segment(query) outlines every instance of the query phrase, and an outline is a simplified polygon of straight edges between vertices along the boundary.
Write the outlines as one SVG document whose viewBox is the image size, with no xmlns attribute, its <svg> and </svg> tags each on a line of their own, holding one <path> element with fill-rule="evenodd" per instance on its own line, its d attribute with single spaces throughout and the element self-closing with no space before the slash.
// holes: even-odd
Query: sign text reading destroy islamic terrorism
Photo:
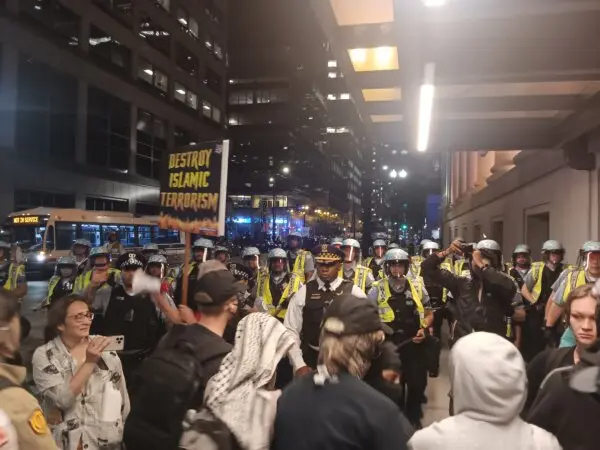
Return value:
<svg viewBox="0 0 600 450">
<path fill-rule="evenodd" d="M 161 207 L 171 209 L 176 211 L 191 210 L 195 212 L 204 211 L 211 211 L 217 215 L 219 206 L 219 190 L 220 164 L 212 168 L 216 173 L 211 170 L 211 159 L 214 149 L 203 149 L 177 153 L 173 153 L 168 156 L 168 191 L 161 193 Z M 215 181 L 211 180 L 211 176 L 214 172 Z"/>
</svg>

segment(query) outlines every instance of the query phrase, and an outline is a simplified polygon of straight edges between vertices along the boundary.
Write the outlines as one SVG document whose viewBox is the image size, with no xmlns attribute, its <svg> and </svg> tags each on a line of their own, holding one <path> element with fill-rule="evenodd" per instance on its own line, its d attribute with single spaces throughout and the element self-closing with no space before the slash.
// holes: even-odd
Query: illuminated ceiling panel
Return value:
<svg viewBox="0 0 600 450">
<path fill-rule="evenodd" d="M 390 101 L 394 101 L 401 100 L 402 96 L 401 88 L 370 88 L 362 90 L 362 94 L 365 102 Z"/>
<path fill-rule="evenodd" d="M 511 97 L 520 96 L 570 95 L 574 95 L 591 96 L 600 90 L 600 82 L 596 81 L 561 81 L 559 82 L 534 82 L 469 85 L 451 85 L 441 86 L 437 89 L 436 98 L 450 99 L 459 98 Z"/>
<path fill-rule="evenodd" d="M 371 115 L 370 117 L 372 122 L 375 123 L 380 123 L 399 122 L 403 120 L 403 115 L 397 114 L 386 114 L 382 115 Z"/>
<path fill-rule="evenodd" d="M 393 0 L 329 0 L 339 26 L 387 23 L 394 21 L 394 4 Z"/>
<path fill-rule="evenodd" d="M 501 111 L 479 112 L 449 113 L 443 115 L 440 119 L 449 120 L 487 120 L 510 119 L 564 119 L 572 113 L 571 111 L 547 110 L 541 111 Z"/>
<path fill-rule="evenodd" d="M 356 72 L 378 71 L 389 70 L 398 70 L 399 68 L 397 47 L 386 46 L 388 47 L 364 48 L 357 48 L 348 50 L 351 61 Z"/>
</svg>

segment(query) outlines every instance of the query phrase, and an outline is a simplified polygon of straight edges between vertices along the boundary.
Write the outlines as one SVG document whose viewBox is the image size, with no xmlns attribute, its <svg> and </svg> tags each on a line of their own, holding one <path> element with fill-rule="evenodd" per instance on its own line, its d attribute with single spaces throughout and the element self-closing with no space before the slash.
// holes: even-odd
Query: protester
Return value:
<svg viewBox="0 0 600 450">
<path fill-rule="evenodd" d="M 565 311 L 568 323 L 575 337 L 576 345 L 571 347 L 548 349 L 537 355 L 529 364 L 527 368 L 528 384 L 528 397 L 525 409 L 527 412 L 533 403 L 544 380 L 553 370 L 574 365 L 580 361 L 581 354 L 598 339 L 598 330 L 597 325 L 599 296 L 590 283 L 574 289 L 568 296 L 565 306 Z"/>
<path fill-rule="evenodd" d="M 261 313 L 252 313 L 241 320 L 238 326 L 234 348 L 223 360 L 218 373 L 208 383 L 205 394 L 205 410 L 198 412 L 191 412 L 188 418 L 189 430 L 185 432 L 180 443 L 180 447 L 187 450 L 207 450 L 203 438 L 214 436 L 214 442 L 219 439 L 218 434 L 209 432 L 206 422 L 212 419 L 213 425 L 222 424 L 231 443 L 228 448 L 238 448 L 244 450 L 261 450 L 269 448 L 275 417 L 277 401 L 282 391 L 274 390 L 277 365 L 295 344 L 293 335 L 274 317 Z"/>
<path fill-rule="evenodd" d="M 410 450 L 503 450 L 508 449 L 539 450 L 557 450 L 561 448 L 554 436 L 535 426 L 524 422 L 519 416 L 525 401 L 527 385 L 524 361 L 517 348 L 507 340 L 495 334 L 484 332 L 476 332 L 468 335 L 457 341 L 451 352 L 451 378 L 455 415 L 415 433 L 409 444 Z"/>
<path fill-rule="evenodd" d="M 33 356 L 33 378 L 42 398 L 42 405 L 49 420 L 56 443 L 65 450 L 76 450 L 82 447 L 89 450 L 102 449 L 120 449 L 125 420 L 129 411 L 129 399 L 120 360 L 115 352 L 104 351 L 111 340 L 101 336 L 89 336 L 93 315 L 84 299 L 75 295 L 59 299 L 48 311 L 48 322 L 45 333 L 45 344 L 37 348 Z"/>
<path fill-rule="evenodd" d="M 412 430 L 396 404 L 360 380 L 369 370 L 372 361 L 379 353 L 384 340 L 384 334 L 377 307 L 372 303 L 351 294 L 343 294 L 333 300 L 325 312 L 320 340 L 317 372 L 300 378 L 286 388 L 278 402 L 273 443 L 270 450 L 320 449 L 351 450 L 400 450 L 405 449 Z"/>
<path fill-rule="evenodd" d="M 543 428 L 557 437 L 564 450 L 596 450 L 600 448 L 600 435 L 597 428 L 599 423 L 600 413 L 600 400 L 596 382 L 596 389 L 585 392 L 574 392 L 569 385 L 570 381 L 577 387 L 577 377 L 581 376 L 584 382 L 589 376 L 582 372 L 586 369 L 600 367 L 600 341 L 581 352 L 579 361 L 572 367 L 566 367 L 554 370 L 547 378 L 543 384 L 528 417 L 529 422 Z"/>
<path fill-rule="evenodd" d="M 0 448 L 10 450 L 53 450 L 57 448 L 53 440 L 45 418 L 36 399 L 21 386 L 26 379 L 26 368 L 12 364 L 19 349 L 21 336 L 19 313 L 20 306 L 18 298 L 0 289 L 0 414 L 3 420 L 4 439 L 0 439 Z"/>
<path fill-rule="evenodd" d="M 204 390 L 209 379 L 216 374 L 225 355 L 231 351 L 232 346 L 223 339 L 225 328 L 237 311 L 238 293 L 247 287 L 236 280 L 223 264 L 213 259 L 201 265 L 195 285 L 194 301 L 196 310 L 191 319 L 185 319 L 190 325 L 175 324 L 159 344 L 155 353 L 145 361 L 134 379 L 139 392 L 133 401 L 131 414 L 126 425 L 124 440 L 128 450 L 165 450 L 176 449 L 181 435 L 184 416 L 189 409 L 200 409 L 203 404 Z M 191 310 L 184 308 L 183 312 L 189 316 Z"/>
</svg>

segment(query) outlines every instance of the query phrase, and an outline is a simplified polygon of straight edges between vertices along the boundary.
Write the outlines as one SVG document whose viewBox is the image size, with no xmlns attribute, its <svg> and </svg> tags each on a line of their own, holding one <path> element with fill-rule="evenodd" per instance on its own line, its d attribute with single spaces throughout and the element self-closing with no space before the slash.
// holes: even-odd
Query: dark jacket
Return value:
<svg viewBox="0 0 600 450">
<path fill-rule="evenodd" d="M 581 369 L 594 366 L 600 366 L 600 353 L 598 347 L 595 346 L 582 354 L 580 362 L 572 368 L 564 367 L 555 370 L 546 378 L 530 411 L 528 417 L 529 422 L 542 428 L 555 435 L 564 450 L 583 450 L 600 449 L 600 434 L 597 430 L 600 414 L 600 393 L 590 394 L 573 391 L 569 385 L 569 380 L 572 373 Z"/>
<path fill-rule="evenodd" d="M 427 278 L 449 290 L 452 295 L 452 299 L 448 299 L 448 306 L 456 320 L 451 336 L 454 341 L 463 336 L 475 331 L 485 331 L 495 333 L 502 336 L 506 336 L 506 330 L 505 317 L 512 315 L 512 302 L 516 292 L 515 282 L 507 275 L 491 267 L 473 270 L 473 278 L 460 277 L 440 267 L 443 260 L 433 253 L 421 263 L 422 277 Z M 481 303 L 479 297 L 479 290 L 483 287 Z"/>
</svg>

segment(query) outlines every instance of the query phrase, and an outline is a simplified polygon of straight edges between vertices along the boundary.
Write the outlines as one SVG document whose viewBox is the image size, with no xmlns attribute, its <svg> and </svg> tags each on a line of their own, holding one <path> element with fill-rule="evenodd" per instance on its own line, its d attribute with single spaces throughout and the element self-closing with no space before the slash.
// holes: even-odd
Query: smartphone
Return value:
<svg viewBox="0 0 600 450">
<path fill-rule="evenodd" d="M 108 336 L 109 341 L 110 341 L 106 348 L 104 350 L 105 352 L 110 351 L 120 351 L 124 350 L 124 336 L 122 335 L 119 335 L 115 336 Z"/>
</svg>

